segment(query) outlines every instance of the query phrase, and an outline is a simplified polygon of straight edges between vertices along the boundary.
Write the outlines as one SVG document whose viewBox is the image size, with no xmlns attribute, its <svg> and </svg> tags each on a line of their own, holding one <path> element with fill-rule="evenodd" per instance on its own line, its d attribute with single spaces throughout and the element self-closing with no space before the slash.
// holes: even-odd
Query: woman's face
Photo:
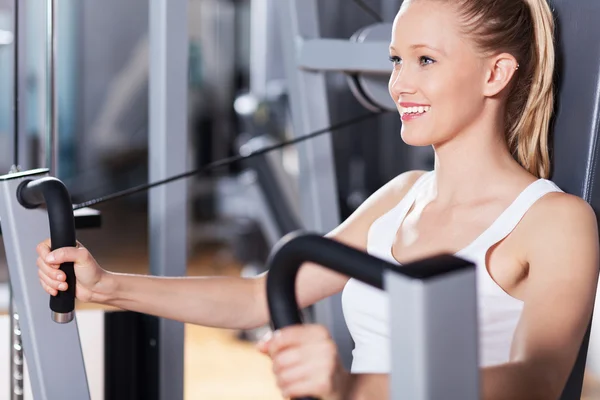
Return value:
<svg viewBox="0 0 600 400">
<path fill-rule="evenodd" d="M 482 114 L 484 102 L 483 87 L 486 75 L 484 60 L 477 52 L 474 44 L 459 31 L 459 20 L 455 10 L 442 2 L 423 0 L 405 1 L 394 22 L 390 52 L 394 67 L 389 83 L 389 91 L 396 104 L 402 119 L 402 138 L 408 145 L 421 146 L 440 144 L 451 139 L 470 125 Z"/>
</svg>

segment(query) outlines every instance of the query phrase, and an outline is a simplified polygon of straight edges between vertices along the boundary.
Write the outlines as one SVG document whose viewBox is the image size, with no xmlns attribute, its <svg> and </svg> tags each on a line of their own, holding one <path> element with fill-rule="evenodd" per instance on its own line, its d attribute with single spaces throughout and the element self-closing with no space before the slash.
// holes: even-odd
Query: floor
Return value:
<svg viewBox="0 0 600 400">
<path fill-rule="evenodd" d="M 185 400 L 281 400 L 271 370 L 270 360 L 258 352 L 251 343 L 238 340 L 234 331 L 186 325 L 185 337 Z M 104 268 L 117 272 L 140 273 L 148 273 L 146 214 L 141 210 L 137 213 L 129 211 L 126 215 L 118 211 L 119 207 L 98 207 L 104 211 L 104 228 L 100 230 L 81 231 L 77 238 L 88 247 Z M 190 249 L 188 275 L 239 275 L 240 267 L 230 253 L 223 247 L 212 245 L 203 245 Z M 586 376 L 583 400 L 600 399 L 600 382 L 591 376 Z M 81 309 L 96 307 L 92 305 L 78 304 Z"/>
</svg>

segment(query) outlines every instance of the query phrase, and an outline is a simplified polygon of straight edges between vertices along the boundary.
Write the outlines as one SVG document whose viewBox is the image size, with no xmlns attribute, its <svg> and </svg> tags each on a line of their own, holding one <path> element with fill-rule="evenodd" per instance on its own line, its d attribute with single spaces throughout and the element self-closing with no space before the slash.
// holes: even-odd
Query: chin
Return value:
<svg viewBox="0 0 600 400">
<path fill-rule="evenodd" d="M 407 128 L 403 125 L 401 131 L 401 137 L 404 143 L 410 146 L 420 147 L 429 146 L 433 145 L 435 141 L 432 135 L 425 131 L 427 130 L 422 130 L 414 129 L 413 127 Z"/>
</svg>

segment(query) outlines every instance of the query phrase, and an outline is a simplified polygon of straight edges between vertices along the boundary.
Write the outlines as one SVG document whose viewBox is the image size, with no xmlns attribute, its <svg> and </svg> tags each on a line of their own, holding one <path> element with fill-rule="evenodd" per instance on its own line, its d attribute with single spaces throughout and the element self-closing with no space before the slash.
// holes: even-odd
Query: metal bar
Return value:
<svg viewBox="0 0 600 400">
<path fill-rule="evenodd" d="M 261 99 L 268 95 L 268 88 L 271 82 L 283 80 L 284 75 L 282 57 L 281 39 L 279 33 L 279 22 L 275 3 L 280 0 L 254 0 L 250 2 L 250 76 L 250 92 Z"/>
<path fill-rule="evenodd" d="M 23 400 L 23 395 L 24 391 L 23 384 L 23 353 L 21 333 L 18 321 L 18 316 L 14 302 L 12 288 L 9 280 L 9 326 L 10 332 L 9 336 L 10 340 L 10 400 Z M 20 101 L 19 91 L 20 85 L 19 76 L 19 42 L 20 38 L 19 31 L 19 0 L 14 0 L 13 5 L 14 9 L 13 38 L 14 53 L 13 92 L 13 164 L 11 168 L 12 172 L 17 172 L 19 168 L 19 119 Z"/>
<path fill-rule="evenodd" d="M 24 356 L 22 338 L 19 321 L 19 317 L 12 296 L 11 297 L 9 316 L 10 333 L 11 343 L 10 359 L 11 364 L 10 371 L 11 375 L 10 380 L 11 383 L 10 388 L 10 400 L 23 400 L 24 396 Z"/>
<path fill-rule="evenodd" d="M 390 327 L 391 349 L 390 355 L 391 369 L 390 386 L 391 394 L 390 398 L 418 400 L 451 399 L 474 400 L 479 399 L 478 338 L 476 281 L 475 268 L 469 268 L 447 274 L 440 277 L 422 280 L 418 279 L 409 279 L 397 273 L 386 271 L 384 278 L 384 286 L 389 298 Z"/>
<path fill-rule="evenodd" d="M 14 8 L 13 39 L 14 53 L 13 91 L 14 100 L 13 98 L 13 128 L 14 126 L 13 135 L 13 168 L 18 168 L 19 164 L 19 102 L 20 98 L 19 93 L 19 46 L 19 0 L 13 0 Z"/>
<path fill-rule="evenodd" d="M 149 25 L 150 47 L 149 106 L 150 110 L 149 133 L 149 180 L 154 181 L 185 172 L 188 139 L 187 128 L 187 73 L 188 57 L 187 0 L 151 0 L 150 5 L 150 21 Z M 152 274 L 163 276 L 182 276 L 186 274 L 187 254 L 187 189 L 185 180 L 152 189 L 149 194 L 149 232 L 150 270 Z M 156 344 L 159 354 L 159 398 L 163 400 L 183 399 L 183 386 L 184 366 L 183 362 L 184 324 L 160 318 Z"/>
<path fill-rule="evenodd" d="M 49 295 L 40 286 L 35 266 L 37 256 L 35 249 L 38 243 L 50 237 L 48 213 L 42 208 L 30 210 L 23 207 L 18 203 L 16 192 L 19 185 L 24 179 L 47 177 L 47 169 L 24 173 L 7 175 L 0 178 L 0 218 L 10 279 L 16 308 L 19 312 L 19 320 L 33 397 L 37 400 L 70 399 L 89 399 L 90 395 L 76 319 L 66 324 L 56 324 L 49 316 Z"/>
<path fill-rule="evenodd" d="M 330 116 L 327 98 L 326 83 L 324 73 L 304 70 L 299 68 L 298 51 L 303 42 L 320 38 L 318 19 L 317 0 L 281 0 L 273 4 L 279 7 L 280 15 L 279 24 L 289 93 L 288 94 L 292 117 L 293 132 L 296 137 L 330 126 Z M 340 217 L 332 145 L 330 135 L 324 135 L 298 145 L 299 165 L 299 193 L 300 191 L 302 225 L 308 230 L 325 233 L 335 228 L 340 222 Z M 352 340 L 345 323 L 341 306 L 341 295 L 337 294 L 318 303 L 314 307 L 316 321 L 327 326 L 339 349 L 344 365 L 349 368 L 351 361 Z"/>
<path fill-rule="evenodd" d="M 49 169 L 52 176 L 58 176 L 59 172 L 58 167 L 58 154 L 59 146 L 57 105 L 56 84 L 56 0 L 47 0 L 47 25 L 46 40 L 47 82 L 47 116 L 46 159 L 46 165 Z"/>
<path fill-rule="evenodd" d="M 391 65 L 388 58 L 389 48 L 389 42 L 379 41 L 360 43 L 337 39 L 318 39 L 304 41 L 299 49 L 299 59 L 298 63 L 300 68 L 316 71 L 329 71 L 353 73 L 371 73 L 376 74 L 389 75 L 391 70 Z"/>
</svg>

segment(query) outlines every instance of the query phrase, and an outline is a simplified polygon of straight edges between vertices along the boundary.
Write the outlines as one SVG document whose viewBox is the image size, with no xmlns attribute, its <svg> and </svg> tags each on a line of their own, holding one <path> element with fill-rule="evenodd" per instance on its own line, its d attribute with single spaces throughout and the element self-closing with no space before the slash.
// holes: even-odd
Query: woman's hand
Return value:
<svg viewBox="0 0 600 400">
<path fill-rule="evenodd" d="M 300 325 L 287 327 L 268 335 L 257 345 L 260 351 L 270 356 L 273 362 L 273 370 L 276 376 L 278 385 L 284 396 L 293 398 L 298 397 L 312 396 L 324 399 L 343 399 L 347 390 L 350 375 L 343 367 L 339 359 L 336 345 L 326 328 L 320 325 Z"/>
<path fill-rule="evenodd" d="M 109 273 L 101 268 L 87 249 L 77 242 L 77 247 L 67 247 L 58 249 L 52 252 L 49 239 L 37 245 L 38 260 L 37 258 L 38 273 L 42 287 L 52 296 L 56 296 L 58 292 L 67 290 L 66 275 L 59 268 L 61 264 L 68 262 L 73 262 L 76 279 L 76 298 L 81 301 L 86 302 L 103 302 L 112 289 L 108 279 Z"/>
</svg>

